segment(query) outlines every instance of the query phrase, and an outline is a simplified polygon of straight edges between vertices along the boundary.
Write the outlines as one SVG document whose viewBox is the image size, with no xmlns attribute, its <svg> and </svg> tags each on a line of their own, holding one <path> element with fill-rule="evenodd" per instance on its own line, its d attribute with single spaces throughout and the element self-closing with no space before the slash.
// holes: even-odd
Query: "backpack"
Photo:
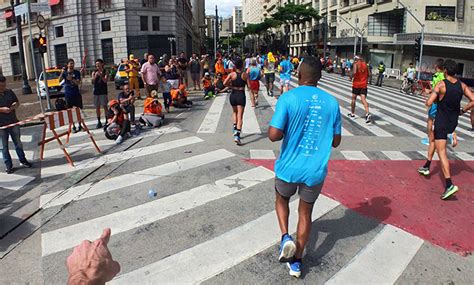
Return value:
<svg viewBox="0 0 474 285">
<path fill-rule="evenodd" d="M 68 109 L 67 108 L 65 100 L 61 98 L 57 98 L 55 102 L 55 105 L 56 111 L 60 111 Z"/>
</svg>

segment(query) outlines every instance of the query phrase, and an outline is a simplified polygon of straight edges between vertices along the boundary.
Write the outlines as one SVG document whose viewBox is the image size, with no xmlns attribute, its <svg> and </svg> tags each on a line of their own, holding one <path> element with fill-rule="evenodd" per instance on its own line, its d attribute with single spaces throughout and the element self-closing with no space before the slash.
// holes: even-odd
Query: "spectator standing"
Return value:
<svg viewBox="0 0 474 285">
<path fill-rule="evenodd" d="M 9 125 L 17 123 L 16 110 L 20 105 L 15 93 L 11 90 L 6 88 L 6 78 L 2 75 L 0 75 L 0 136 L 2 143 L 2 155 L 5 166 L 5 172 L 10 175 L 14 170 L 12 160 L 9 151 L 9 137 L 11 137 L 18 157 L 21 164 L 28 168 L 32 167 L 32 165 L 26 158 L 22 145 L 20 128 L 18 125 L 7 127 Z"/>
<path fill-rule="evenodd" d="M 176 60 L 175 58 L 171 58 L 168 65 L 165 68 L 166 75 L 168 82 L 170 82 L 171 85 L 173 89 L 178 89 L 179 85 L 179 79 L 180 77 L 178 69 Z"/>
<path fill-rule="evenodd" d="M 210 66 L 209 57 L 206 53 L 206 55 L 203 55 L 202 58 L 201 62 L 202 72 L 203 76 L 206 72 L 210 72 Z"/>
<path fill-rule="evenodd" d="M 79 86 L 81 82 L 81 73 L 73 68 L 75 64 L 74 59 L 68 59 L 66 69 L 61 76 L 62 83 L 65 87 L 64 91 L 67 108 L 77 107 L 81 109 L 83 108 L 83 103 L 82 96 L 79 89 Z M 74 124 L 72 129 L 75 134 L 77 131 Z M 78 131 L 81 131 L 83 129 L 79 123 Z"/>
<path fill-rule="evenodd" d="M 107 112 L 108 94 L 108 88 L 107 83 L 109 78 L 107 73 L 104 69 L 104 61 L 101 59 L 97 59 L 95 63 L 96 69 L 92 74 L 93 93 L 94 99 L 94 105 L 96 109 L 96 114 L 98 123 L 97 124 L 96 129 L 102 128 L 101 118 L 101 106 L 104 110 L 104 115 L 105 117 Z"/>
<path fill-rule="evenodd" d="M 148 53 L 144 53 L 144 55 L 142 59 L 140 61 L 140 67 L 142 67 L 148 60 Z"/>
<path fill-rule="evenodd" d="M 383 82 L 384 74 L 385 70 L 386 70 L 385 64 L 382 62 L 384 61 L 380 61 L 378 68 L 378 77 L 376 82 L 376 86 L 380 86 L 381 87 Z"/>
<path fill-rule="evenodd" d="M 147 62 L 142 66 L 141 71 L 142 80 L 143 80 L 147 93 L 147 94 L 151 94 L 152 89 L 153 90 L 158 90 L 160 71 L 159 66 L 155 63 L 155 59 L 154 55 L 148 55 L 148 62 Z"/>
<path fill-rule="evenodd" d="M 180 56 L 177 61 L 178 63 L 178 68 L 180 77 L 179 78 L 179 84 L 184 84 L 188 89 L 188 67 L 189 63 L 187 58 L 186 57 L 184 52 L 182 52 L 181 51 Z"/>
<path fill-rule="evenodd" d="M 165 75 L 161 75 L 160 80 L 160 89 L 162 92 L 164 101 L 165 109 L 167 112 L 168 113 L 170 112 L 169 108 L 172 104 L 171 89 L 171 84 L 166 80 L 166 76 Z"/>
<path fill-rule="evenodd" d="M 135 59 L 133 54 L 130 54 L 128 62 L 128 67 L 125 72 L 128 72 L 129 85 L 131 89 L 135 91 L 135 94 L 137 99 L 141 99 L 140 95 L 140 91 L 138 77 L 140 68 L 138 63 Z"/>
<path fill-rule="evenodd" d="M 200 79 L 201 65 L 197 56 L 196 53 L 193 53 L 192 57 L 190 58 L 189 67 L 190 65 L 191 78 L 193 82 L 193 84 L 194 90 L 201 89 L 200 84 Z"/>
</svg>

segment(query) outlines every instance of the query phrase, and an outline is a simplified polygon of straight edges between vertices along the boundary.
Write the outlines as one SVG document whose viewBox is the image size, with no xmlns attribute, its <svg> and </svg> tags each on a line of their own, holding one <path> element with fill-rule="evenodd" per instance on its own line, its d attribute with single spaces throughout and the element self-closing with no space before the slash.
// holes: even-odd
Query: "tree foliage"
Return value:
<svg viewBox="0 0 474 285">
<path fill-rule="evenodd" d="M 278 7 L 276 12 L 272 16 L 273 19 L 282 23 L 289 24 L 294 24 L 298 25 L 306 23 L 314 19 L 318 20 L 321 18 L 318 11 L 311 6 L 311 3 L 303 4 L 297 4 L 290 2 L 285 5 Z"/>
</svg>

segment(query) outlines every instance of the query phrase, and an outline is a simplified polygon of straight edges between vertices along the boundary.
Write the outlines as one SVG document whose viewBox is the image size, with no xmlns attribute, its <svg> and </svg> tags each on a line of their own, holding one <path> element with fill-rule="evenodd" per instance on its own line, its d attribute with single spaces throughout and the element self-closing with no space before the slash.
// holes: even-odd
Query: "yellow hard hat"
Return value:
<svg viewBox="0 0 474 285">
<path fill-rule="evenodd" d="M 134 55 L 132 54 L 130 54 L 129 57 L 130 60 L 134 60 Z"/>
</svg>

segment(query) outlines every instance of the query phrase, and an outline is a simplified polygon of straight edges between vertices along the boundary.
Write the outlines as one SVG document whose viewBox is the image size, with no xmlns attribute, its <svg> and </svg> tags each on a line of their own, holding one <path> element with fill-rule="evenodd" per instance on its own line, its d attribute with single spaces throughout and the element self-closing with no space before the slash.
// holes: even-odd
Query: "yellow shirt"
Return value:
<svg viewBox="0 0 474 285">
<path fill-rule="evenodd" d="M 299 59 L 295 57 L 295 58 L 292 59 L 292 63 L 294 64 L 298 64 L 299 63 Z"/>
<path fill-rule="evenodd" d="M 138 63 L 137 63 L 134 61 L 132 61 L 132 62 L 128 64 L 130 70 L 131 68 L 131 70 L 128 74 L 129 77 L 137 77 L 138 75 Z"/>
</svg>

